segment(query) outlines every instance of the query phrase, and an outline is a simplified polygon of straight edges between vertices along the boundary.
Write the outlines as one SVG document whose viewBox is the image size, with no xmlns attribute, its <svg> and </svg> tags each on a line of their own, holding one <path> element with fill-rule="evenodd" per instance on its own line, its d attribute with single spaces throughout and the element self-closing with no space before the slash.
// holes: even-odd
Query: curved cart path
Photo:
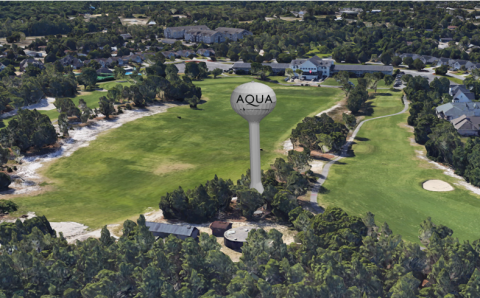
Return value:
<svg viewBox="0 0 480 298">
<path fill-rule="evenodd" d="M 353 143 L 357 134 L 364 123 L 372 120 L 394 116 L 404 113 L 408 110 L 409 105 L 406 99 L 406 95 L 402 99 L 404 106 L 403 110 L 397 113 L 386 115 L 364 120 L 358 124 L 350 138 L 342 148 L 341 153 L 336 158 L 325 164 L 322 170 L 320 177 L 316 183 L 313 187 L 311 192 L 310 201 L 313 206 L 317 206 L 319 208 L 315 208 L 317 212 L 322 213 L 324 211 L 322 207 L 318 206 L 317 195 L 318 197 L 318 192 L 321 186 L 325 181 L 328 175 L 330 167 L 334 164 L 339 160 L 347 156 L 347 152 L 350 147 Z"/>
</svg>

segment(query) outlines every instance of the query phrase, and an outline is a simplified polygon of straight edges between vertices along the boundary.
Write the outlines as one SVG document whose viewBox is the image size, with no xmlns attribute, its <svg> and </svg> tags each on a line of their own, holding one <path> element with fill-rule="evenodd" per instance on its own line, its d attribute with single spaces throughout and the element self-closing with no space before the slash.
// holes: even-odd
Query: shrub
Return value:
<svg viewBox="0 0 480 298">
<path fill-rule="evenodd" d="M 2 172 L 0 172 L 0 190 L 4 190 L 8 188 L 8 187 L 11 183 L 11 179 L 10 176 Z"/>
<path fill-rule="evenodd" d="M 126 109 L 131 110 L 132 110 L 132 106 L 130 104 L 126 104 L 125 108 L 126 106 Z"/>
<path fill-rule="evenodd" d="M 16 171 L 17 171 L 17 167 L 15 166 L 13 166 L 13 170 Z"/>
<path fill-rule="evenodd" d="M 7 200 L 0 200 L 0 213 L 9 213 L 14 212 L 18 210 L 18 205 L 11 201 Z"/>
<path fill-rule="evenodd" d="M 13 172 L 12 168 L 10 167 L 8 167 L 7 170 L 8 174 L 9 173 Z"/>
</svg>

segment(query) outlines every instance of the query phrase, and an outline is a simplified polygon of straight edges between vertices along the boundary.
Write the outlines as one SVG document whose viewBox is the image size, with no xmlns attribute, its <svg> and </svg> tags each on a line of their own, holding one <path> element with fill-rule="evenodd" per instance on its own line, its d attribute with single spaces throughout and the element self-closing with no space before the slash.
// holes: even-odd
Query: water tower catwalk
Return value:
<svg viewBox="0 0 480 298">
<path fill-rule="evenodd" d="M 250 188 L 255 188 L 259 193 L 263 193 L 264 189 L 261 180 L 260 144 L 260 131 L 259 127 L 260 121 L 274 109 L 276 104 L 276 96 L 272 88 L 264 84 L 258 83 L 252 81 L 239 86 L 232 92 L 231 99 L 232 108 L 241 116 L 249 122 L 250 148 L 250 159 L 251 181 Z"/>
</svg>

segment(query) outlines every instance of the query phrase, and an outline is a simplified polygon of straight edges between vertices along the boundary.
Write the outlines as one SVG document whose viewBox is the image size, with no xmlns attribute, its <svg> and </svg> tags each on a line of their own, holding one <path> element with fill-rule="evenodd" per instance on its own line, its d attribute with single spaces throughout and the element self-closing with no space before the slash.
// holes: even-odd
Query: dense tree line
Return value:
<svg viewBox="0 0 480 298">
<path fill-rule="evenodd" d="M 123 223 L 123 235 L 116 241 L 105 226 L 102 230 L 100 239 L 91 238 L 69 246 L 61 233 L 58 238 L 45 217 L 39 217 L 0 225 L 0 297 L 23 297 L 27 298 L 54 297 L 84 298 L 107 297 L 163 297 L 176 298 L 199 297 L 206 298 L 233 297 L 296 297 L 300 298 L 327 297 L 371 298 L 384 297 L 478 297 L 480 285 L 480 241 L 462 242 L 452 237 L 453 231 L 447 227 L 434 224 L 429 218 L 420 224 L 419 240 L 426 249 L 422 250 L 419 244 L 405 241 L 391 230 L 387 223 L 377 227 L 373 214 L 367 213 L 363 218 L 350 216 L 338 208 L 327 208 L 323 214 L 313 215 L 300 209 L 292 217 L 293 225 L 298 232 L 293 243 L 288 245 L 283 242 L 281 233 L 274 229 L 268 232 L 258 228 L 250 231 L 239 262 L 235 263 L 221 251 L 216 238 L 205 233 L 200 234 L 198 242 L 190 238 L 183 241 L 172 236 L 156 241 L 146 226 L 143 215 L 135 222 L 128 220 Z"/>
<path fill-rule="evenodd" d="M 466 141 L 462 141 L 461 137 L 455 128 L 449 121 L 438 118 L 435 112 L 435 107 L 445 103 L 451 102 L 452 98 L 448 93 L 450 83 L 448 79 L 444 78 L 439 79 L 437 78 L 429 84 L 427 79 L 420 77 L 416 77 L 406 76 L 407 86 L 404 90 L 408 98 L 411 102 L 410 115 L 408 118 L 408 124 L 414 126 L 414 131 L 415 141 L 420 144 L 425 145 L 427 152 L 427 157 L 435 161 L 443 163 L 453 168 L 456 174 L 462 176 L 470 183 L 476 186 L 480 186 L 480 173 L 478 170 L 480 167 L 480 137 L 469 137 Z"/>
<path fill-rule="evenodd" d="M 219 212 L 229 211 L 232 198 L 237 196 L 237 206 L 245 217 L 250 218 L 259 207 L 266 206 L 280 220 L 289 221 L 288 213 L 298 206 L 296 198 L 301 195 L 305 194 L 309 185 L 306 176 L 302 175 L 309 171 L 309 155 L 303 152 L 289 151 L 287 162 L 281 158 L 277 158 L 271 168 L 266 171 L 262 172 L 262 182 L 266 190 L 261 195 L 257 190 L 249 188 L 250 182 L 250 170 L 238 180 L 236 185 L 230 180 L 226 180 L 216 177 L 193 189 L 185 191 L 180 187 L 176 190 L 161 197 L 159 205 L 166 219 L 181 219 L 188 222 L 205 222 L 216 218 Z"/>
</svg>

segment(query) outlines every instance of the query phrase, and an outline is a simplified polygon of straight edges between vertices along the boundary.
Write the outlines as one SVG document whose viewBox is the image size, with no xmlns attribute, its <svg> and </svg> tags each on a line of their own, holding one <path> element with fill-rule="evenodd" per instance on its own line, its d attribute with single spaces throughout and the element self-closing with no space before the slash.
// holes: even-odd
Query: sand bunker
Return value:
<svg viewBox="0 0 480 298">
<path fill-rule="evenodd" d="M 428 180 L 423 183 L 423 188 L 430 191 L 451 191 L 455 189 L 448 183 L 444 181 L 440 180 Z"/>
</svg>

